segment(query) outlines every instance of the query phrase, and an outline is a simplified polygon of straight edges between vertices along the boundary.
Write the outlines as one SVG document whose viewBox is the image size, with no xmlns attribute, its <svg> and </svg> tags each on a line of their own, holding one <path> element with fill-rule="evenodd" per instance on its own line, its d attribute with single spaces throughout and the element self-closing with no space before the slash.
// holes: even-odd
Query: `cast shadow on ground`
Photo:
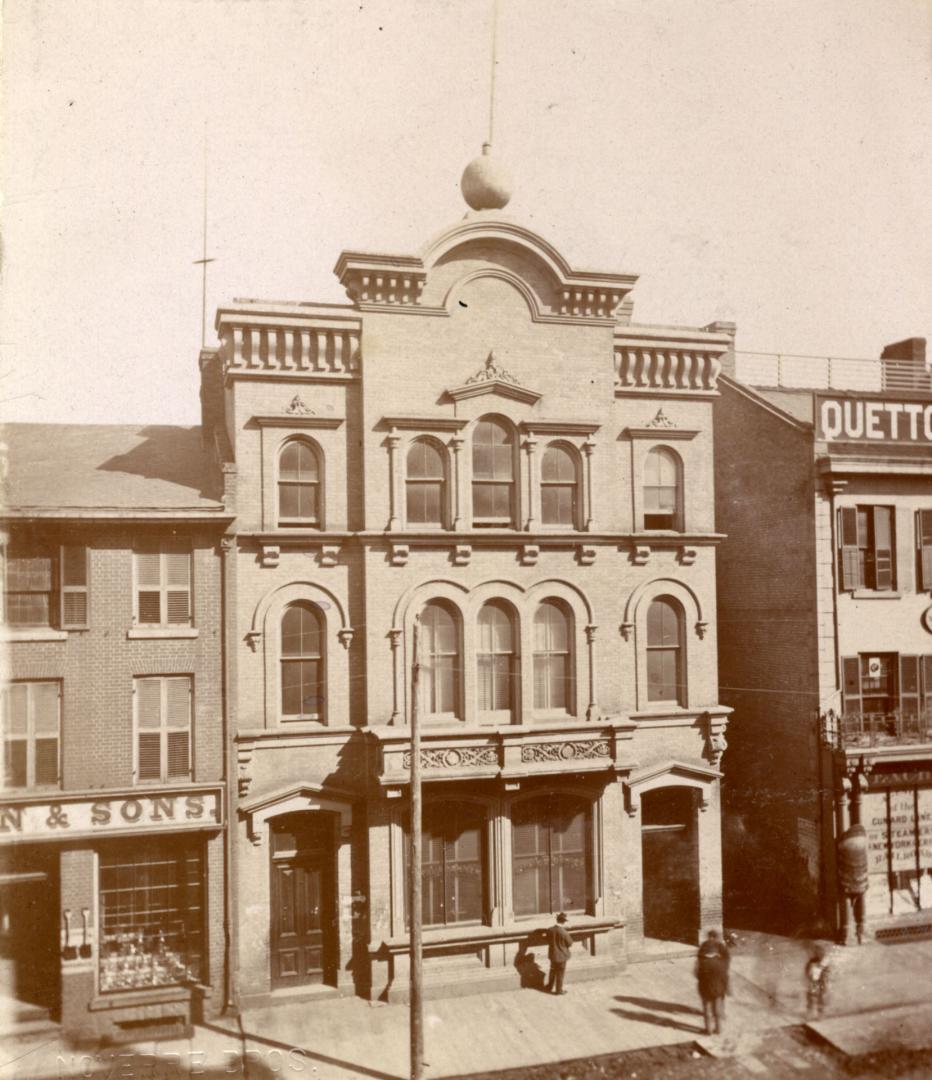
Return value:
<svg viewBox="0 0 932 1080">
<path fill-rule="evenodd" d="M 666 1016 L 657 1015 L 650 1013 L 612 1007 L 611 1012 L 618 1017 L 628 1020 L 651 1024 L 689 1033 L 693 1035 L 698 1034 L 705 1034 L 705 1024 L 697 1025 L 687 1024 Z"/>
<path fill-rule="evenodd" d="M 673 1002 L 667 1002 L 648 998 L 633 996 L 615 995 L 614 1000 L 621 1003 L 638 1006 L 639 1008 L 661 1012 L 676 1013 L 684 1013 L 701 1017 L 703 1014 L 701 1009 Z"/>
</svg>

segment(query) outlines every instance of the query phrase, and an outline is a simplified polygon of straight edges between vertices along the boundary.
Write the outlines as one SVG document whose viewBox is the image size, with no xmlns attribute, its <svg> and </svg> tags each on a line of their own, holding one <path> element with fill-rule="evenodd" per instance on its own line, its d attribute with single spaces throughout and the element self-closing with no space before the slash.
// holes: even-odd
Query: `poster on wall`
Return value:
<svg viewBox="0 0 932 1080">
<path fill-rule="evenodd" d="M 866 795 L 863 800 L 862 817 L 868 835 L 868 866 L 870 874 L 884 874 L 893 871 L 916 871 L 917 803 L 915 790 L 892 790 L 885 792 L 877 792 Z M 918 789 L 918 824 L 920 869 L 932 868 L 932 789 Z"/>
</svg>

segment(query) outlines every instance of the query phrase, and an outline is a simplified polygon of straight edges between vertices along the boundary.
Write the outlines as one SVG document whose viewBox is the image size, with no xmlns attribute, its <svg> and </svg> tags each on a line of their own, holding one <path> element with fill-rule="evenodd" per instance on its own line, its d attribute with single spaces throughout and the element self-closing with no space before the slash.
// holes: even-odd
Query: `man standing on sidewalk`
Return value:
<svg viewBox="0 0 932 1080">
<path fill-rule="evenodd" d="M 699 948 L 695 971 L 705 1019 L 706 1034 L 720 1033 L 721 1025 L 724 1020 L 724 998 L 728 990 L 730 955 L 727 947 L 716 930 L 709 930 L 706 941 Z"/>
<path fill-rule="evenodd" d="M 556 923 L 548 930 L 550 971 L 546 988 L 548 992 L 561 995 L 566 993 L 563 987 L 566 965 L 569 959 L 572 945 L 572 938 L 565 926 L 568 917 L 561 911 L 556 918 Z"/>
</svg>

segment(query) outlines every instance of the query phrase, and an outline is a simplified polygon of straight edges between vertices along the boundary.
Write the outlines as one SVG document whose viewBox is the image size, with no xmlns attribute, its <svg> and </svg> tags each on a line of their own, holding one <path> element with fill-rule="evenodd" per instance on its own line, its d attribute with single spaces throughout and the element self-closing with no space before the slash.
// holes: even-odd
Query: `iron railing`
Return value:
<svg viewBox="0 0 932 1080">
<path fill-rule="evenodd" d="M 831 711 L 822 716 L 822 735 L 825 743 L 839 749 L 869 748 L 881 746 L 932 743 L 932 708 L 918 713 L 907 712 L 900 709 L 885 713 L 847 713 L 839 715 Z"/>
<path fill-rule="evenodd" d="M 932 393 L 932 370 L 907 360 L 897 359 L 870 359 L 753 352 L 736 352 L 735 358 L 737 380 L 748 385 L 790 389 L 795 388 L 826 389 L 875 392 Z"/>
</svg>

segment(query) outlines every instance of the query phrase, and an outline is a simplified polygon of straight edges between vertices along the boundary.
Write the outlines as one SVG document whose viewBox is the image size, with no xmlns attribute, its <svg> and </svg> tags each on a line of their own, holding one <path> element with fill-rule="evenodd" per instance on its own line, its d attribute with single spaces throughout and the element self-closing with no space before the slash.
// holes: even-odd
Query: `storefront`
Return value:
<svg viewBox="0 0 932 1080">
<path fill-rule="evenodd" d="M 45 1016 L 60 1023 L 70 1037 L 119 1039 L 182 1031 L 209 1007 L 213 981 L 222 975 L 223 888 L 221 874 L 210 875 L 210 866 L 222 866 L 222 788 L 187 784 L 183 788 L 31 797 L 0 803 L 0 967 L 16 998 L 20 1018 Z"/>
</svg>

